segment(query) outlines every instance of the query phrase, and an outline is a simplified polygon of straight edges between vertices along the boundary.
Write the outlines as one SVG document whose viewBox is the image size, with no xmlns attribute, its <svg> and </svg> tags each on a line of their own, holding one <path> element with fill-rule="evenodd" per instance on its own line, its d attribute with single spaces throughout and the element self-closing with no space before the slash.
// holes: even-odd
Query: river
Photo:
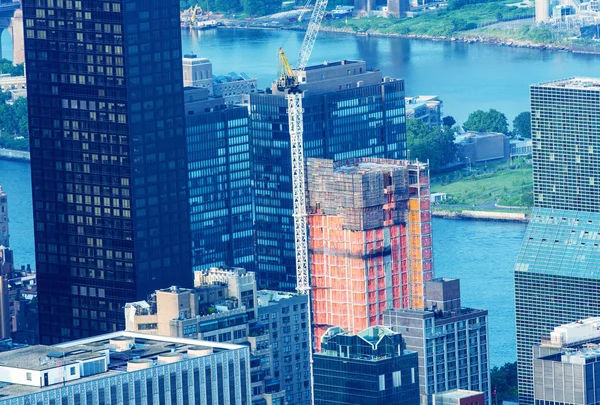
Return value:
<svg viewBox="0 0 600 405">
<path fill-rule="evenodd" d="M 384 75 L 405 79 L 407 94 L 436 94 L 444 101 L 444 113 L 455 116 L 462 123 L 473 110 L 495 108 L 505 113 L 510 121 L 520 112 L 528 109 L 528 88 L 533 83 L 575 76 L 595 76 L 600 56 L 514 48 L 483 44 L 468 44 L 452 42 L 369 37 L 357 37 L 339 34 L 320 33 L 310 63 L 348 59 L 365 59 L 369 67 L 381 69 Z M 521 224 L 513 224 L 435 219 L 433 225 L 436 276 L 461 278 L 464 305 L 488 309 L 491 365 L 499 365 L 515 359 L 514 299 L 512 268 L 526 227 Z M 182 31 L 184 54 L 191 51 L 212 61 L 214 74 L 223 74 L 231 71 L 244 72 L 259 79 L 259 87 L 267 87 L 277 73 L 277 51 L 282 45 L 293 62 L 303 36 L 298 32 L 231 29 L 220 29 L 200 32 Z M 0 161 L 0 183 L 9 194 L 11 245 L 15 251 L 17 264 L 33 263 L 34 258 L 31 194 L 28 165 L 24 163 Z M 3 46 L 6 50 L 6 35 Z"/>
<path fill-rule="evenodd" d="M 369 68 L 380 69 L 385 76 L 405 79 L 406 95 L 439 95 L 444 104 L 443 114 L 454 116 L 461 124 L 473 110 L 494 108 L 505 113 L 510 123 L 519 112 L 529 110 L 529 86 L 535 83 L 575 76 L 597 76 L 600 55 L 578 54 L 567 52 L 508 47 L 496 45 L 380 37 L 363 37 L 324 32 L 319 34 L 309 64 L 346 59 L 364 59 Z M 225 74 L 232 71 L 243 72 L 258 79 L 260 88 L 268 87 L 278 72 L 278 49 L 283 46 L 291 62 L 295 62 L 303 36 L 301 32 L 278 30 L 215 29 L 197 32 L 186 30 L 182 31 L 184 53 L 192 52 L 212 60 L 214 74 Z"/>
</svg>

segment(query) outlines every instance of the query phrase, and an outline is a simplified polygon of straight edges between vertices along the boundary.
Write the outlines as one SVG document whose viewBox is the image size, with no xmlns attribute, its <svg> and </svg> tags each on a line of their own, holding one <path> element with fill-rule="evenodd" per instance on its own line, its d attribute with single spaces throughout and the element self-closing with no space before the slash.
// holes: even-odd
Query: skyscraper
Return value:
<svg viewBox="0 0 600 405">
<path fill-rule="evenodd" d="M 433 277 L 429 195 L 429 174 L 426 164 L 394 160 L 364 158 L 342 161 L 335 164 L 332 160 L 309 158 L 307 162 L 307 181 L 309 213 L 309 247 L 315 339 L 317 351 L 320 346 L 320 339 L 328 328 L 338 326 L 353 333 L 382 323 L 384 310 L 395 308 L 424 308 L 424 282 Z"/>
<path fill-rule="evenodd" d="M 307 67 L 305 71 L 299 73 L 300 88 L 304 91 L 304 156 L 339 160 L 365 157 L 401 159 L 406 158 L 406 145 L 404 95 L 404 81 L 382 78 L 381 72 L 368 70 L 364 61 L 343 61 Z M 287 99 L 274 87 L 267 93 L 250 95 L 251 114 L 250 131 L 253 148 L 253 162 L 255 194 L 255 229 L 257 249 L 257 275 L 259 284 L 263 287 L 290 290 L 296 288 L 295 271 L 295 253 L 293 223 L 292 178 L 287 107 Z"/>
<path fill-rule="evenodd" d="M 55 1 L 23 0 L 25 27 L 30 139 L 41 343 L 48 344 L 118 330 L 124 326 L 122 307 L 127 302 L 145 298 L 147 294 L 166 285 L 191 286 L 188 197 L 179 15 L 179 2 L 175 0 Z"/>
<path fill-rule="evenodd" d="M 533 404 L 532 346 L 537 345 L 557 326 L 600 314 L 600 273 L 598 269 L 600 255 L 598 227 L 600 223 L 600 191 L 597 185 L 600 179 L 600 79 L 572 78 L 531 86 L 531 115 L 533 150 L 534 208 L 514 269 L 519 399 L 522 404 Z"/>
<path fill-rule="evenodd" d="M 190 211 L 193 270 L 199 270 L 217 266 L 240 266 L 252 270 L 255 262 L 253 230 L 250 144 L 248 129 L 248 108 L 241 106 L 226 106 L 224 97 L 208 98 L 208 89 L 188 87 L 185 89 L 188 153 L 188 166 L 190 190 Z"/>
<path fill-rule="evenodd" d="M 323 351 L 314 355 L 314 389 L 315 405 L 411 405 L 419 403 L 419 379 L 417 354 L 413 351 L 407 350 L 401 334 L 380 326 L 375 326 L 355 334 L 349 333 L 338 327 L 330 328 L 323 338 Z"/>
</svg>

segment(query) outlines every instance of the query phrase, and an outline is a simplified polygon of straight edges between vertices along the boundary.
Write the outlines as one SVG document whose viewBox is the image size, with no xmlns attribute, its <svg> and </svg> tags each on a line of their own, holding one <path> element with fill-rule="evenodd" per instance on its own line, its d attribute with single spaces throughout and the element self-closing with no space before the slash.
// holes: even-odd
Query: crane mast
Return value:
<svg viewBox="0 0 600 405">
<path fill-rule="evenodd" d="M 277 84 L 278 90 L 286 92 L 288 120 L 290 137 L 293 195 L 293 210 L 296 266 L 296 289 L 300 294 L 307 295 L 307 302 L 308 316 L 312 318 L 311 299 L 311 284 L 309 268 L 306 198 L 306 185 L 303 134 L 303 93 L 299 87 L 297 72 L 305 69 L 309 60 L 328 4 L 328 0 L 316 0 L 304 39 L 300 50 L 295 73 L 291 68 L 283 49 L 280 49 L 280 72 Z M 313 343 L 312 322 L 308 322 L 308 328 L 310 380 L 311 404 L 314 404 L 313 359 L 312 354 Z"/>
</svg>

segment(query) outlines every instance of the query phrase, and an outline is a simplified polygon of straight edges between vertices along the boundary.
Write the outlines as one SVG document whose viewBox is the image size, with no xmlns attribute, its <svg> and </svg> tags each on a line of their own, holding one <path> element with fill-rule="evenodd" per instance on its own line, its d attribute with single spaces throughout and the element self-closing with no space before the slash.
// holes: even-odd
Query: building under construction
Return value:
<svg viewBox="0 0 600 405">
<path fill-rule="evenodd" d="M 307 168 L 309 247 L 316 349 L 319 350 L 320 338 L 330 326 L 338 326 L 355 333 L 381 323 L 384 310 L 394 308 L 409 308 L 422 309 L 424 305 L 424 283 L 433 277 L 430 204 L 429 197 L 429 171 L 425 163 L 396 160 L 364 158 L 343 161 L 335 163 L 330 159 L 307 159 Z"/>
</svg>

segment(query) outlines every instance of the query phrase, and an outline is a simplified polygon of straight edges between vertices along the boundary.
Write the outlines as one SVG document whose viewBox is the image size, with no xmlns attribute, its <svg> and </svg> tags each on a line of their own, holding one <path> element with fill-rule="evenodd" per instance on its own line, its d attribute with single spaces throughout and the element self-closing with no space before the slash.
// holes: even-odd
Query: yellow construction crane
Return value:
<svg viewBox="0 0 600 405">
<path fill-rule="evenodd" d="M 196 20 L 196 13 L 198 12 L 199 8 L 201 13 L 202 12 L 201 10 L 197 4 L 193 9 L 191 13 L 191 15 L 190 20 L 192 27 Z"/>
<path fill-rule="evenodd" d="M 297 88 L 298 84 L 298 79 L 293 70 L 284 52 L 283 48 L 279 48 L 279 74 L 277 82 L 277 86 L 278 90 L 283 91 L 287 89 Z"/>
</svg>

